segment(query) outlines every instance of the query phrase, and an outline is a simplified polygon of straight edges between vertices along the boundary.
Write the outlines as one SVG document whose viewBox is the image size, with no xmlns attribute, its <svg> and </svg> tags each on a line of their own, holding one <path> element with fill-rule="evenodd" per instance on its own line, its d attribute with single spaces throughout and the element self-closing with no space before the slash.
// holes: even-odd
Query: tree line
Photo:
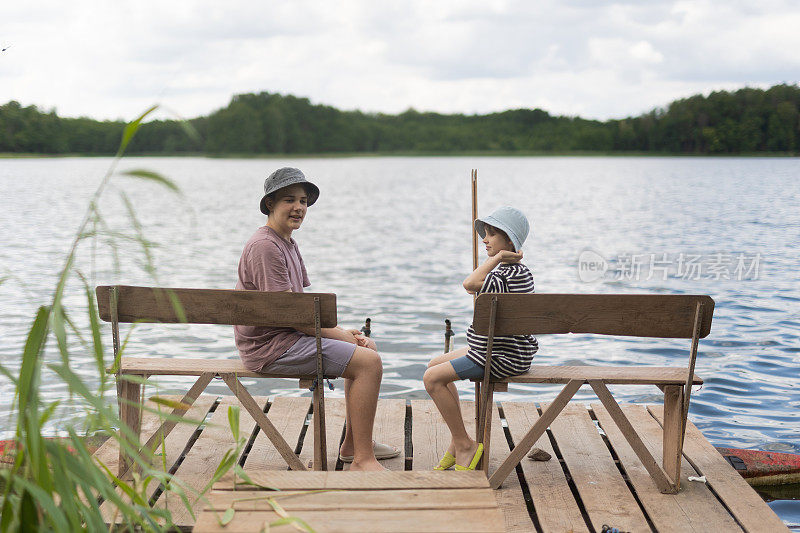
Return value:
<svg viewBox="0 0 800 533">
<path fill-rule="evenodd" d="M 578 117 L 554 116 L 541 109 L 517 109 L 482 115 L 423 113 L 412 109 L 397 115 L 340 110 L 329 106 L 312 104 L 307 98 L 269 93 L 235 95 L 227 107 L 183 123 L 176 120 L 155 120 L 144 124 L 126 152 L 136 154 L 196 154 L 221 155 L 343 153 L 525 153 L 624 152 L 678 154 L 735 154 L 770 153 L 800 155 L 800 86 L 783 84 L 766 89 L 745 88 L 730 92 L 719 91 L 678 100 L 639 116 L 605 121 L 588 120 Z M 115 154 L 124 125 L 122 121 L 99 121 L 88 118 L 69 118 L 12 101 L 0 107 L 0 153 L 75 154 Z M 198 135 L 186 135 L 187 123 Z"/>
</svg>

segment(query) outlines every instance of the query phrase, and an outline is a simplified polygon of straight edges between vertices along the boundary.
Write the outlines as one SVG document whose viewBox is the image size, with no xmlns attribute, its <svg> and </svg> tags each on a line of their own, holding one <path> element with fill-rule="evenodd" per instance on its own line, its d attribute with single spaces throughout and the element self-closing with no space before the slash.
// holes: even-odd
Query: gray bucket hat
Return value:
<svg viewBox="0 0 800 533">
<path fill-rule="evenodd" d="M 475 220 L 474 226 L 479 235 L 484 238 L 486 233 L 485 229 L 485 225 L 489 225 L 499 229 L 506 233 L 513 244 L 515 251 L 519 251 L 528 236 L 529 230 L 529 222 L 523 213 L 517 209 L 509 206 L 505 206 L 497 209 L 491 215 L 481 218 Z"/>
<path fill-rule="evenodd" d="M 264 195 L 260 202 L 260 209 L 263 214 L 268 215 L 269 211 L 266 206 L 266 199 L 268 195 L 290 185 L 301 184 L 305 187 L 308 195 L 308 200 L 307 205 L 310 206 L 316 202 L 319 196 L 319 188 L 311 182 L 307 181 L 303 172 L 296 168 L 285 167 L 277 170 L 270 174 L 266 179 L 264 183 Z"/>
</svg>

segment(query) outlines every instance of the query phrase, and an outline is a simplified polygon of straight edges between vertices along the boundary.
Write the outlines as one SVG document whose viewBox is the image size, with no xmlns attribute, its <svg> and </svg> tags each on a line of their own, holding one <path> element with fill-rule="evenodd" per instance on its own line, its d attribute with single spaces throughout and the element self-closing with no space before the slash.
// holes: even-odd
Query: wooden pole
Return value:
<svg viewBox="0 0 800 533">
<path fill-rule="evenodd" d="M 444 337 L 445 335 L 444 353 L 448 353 L 448 352 L 452 351 L 452 338 L 454 334 L 451 327 L 451 323 L 449 319 L 445 319 L 445 332 Z"/>
<path fill-rule="evenodd" d="M 477 212 L 477 169 L 472 169 L 471 174 L 471 199 L 472 203 L 471 220 L 472 245 L 473 259 L 473 270 L 477 269 L 478 265 L 478 235 L 475 229 L 474 225 L 478 215 Z"/>
</svg>

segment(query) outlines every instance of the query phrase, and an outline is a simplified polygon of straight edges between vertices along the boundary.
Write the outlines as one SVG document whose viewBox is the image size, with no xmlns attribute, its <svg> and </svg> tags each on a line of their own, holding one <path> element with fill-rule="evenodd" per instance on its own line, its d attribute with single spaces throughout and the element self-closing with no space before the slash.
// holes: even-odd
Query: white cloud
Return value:
<svg viewBox="0 0 800 533">
<path fill-rule="evenodd" d="M 290 93 L 341 108 L 394 113 L 412 107 L 443 112 L 487 112 L 516 107 L 541 107 L 553 113 L 604 119 L 636 114 L 698 92 L 799 81 L 800 9 L 794 2 L 774 0 L 758 3 L 720 0 L 600 3 L 586 0 L 529 2 L 511 0 L 384 3 L 361 0 L 321 3 L 308 0 L 290 2 L 194 1 L 115 3 L 85 0 L 74 3 L 49 2 L 15 3 L 5 6 L 0 44 L 12 47 L 0 55 L 0 103 L 13 99 L 46 108 L 57 107 L 61 115 L 88 115 L 100 118 L 131 117 L 157 100 L 186 116 L 202 115 L 227 104 L 232 94 L 261 91 Z"/>
</svg>

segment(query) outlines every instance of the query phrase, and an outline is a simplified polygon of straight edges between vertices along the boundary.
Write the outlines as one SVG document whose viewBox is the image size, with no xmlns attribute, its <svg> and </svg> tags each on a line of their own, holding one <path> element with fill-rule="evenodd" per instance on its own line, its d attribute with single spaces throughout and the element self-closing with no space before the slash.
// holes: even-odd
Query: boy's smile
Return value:
<svg viewBox="0 0 800 533">
<path fill-rule="evenodd" d="M 305 187 L 299 184 L 295 184 L 284 188 L 276 192 L 274 200 L 270 201 L 268 206 L 270 211 L 268 225 L 274 229 L 280 234 L 286 238 L 290 238 L 293 231 L 299 229 L 307 211 L 308 196 Z"/>
</svg>

